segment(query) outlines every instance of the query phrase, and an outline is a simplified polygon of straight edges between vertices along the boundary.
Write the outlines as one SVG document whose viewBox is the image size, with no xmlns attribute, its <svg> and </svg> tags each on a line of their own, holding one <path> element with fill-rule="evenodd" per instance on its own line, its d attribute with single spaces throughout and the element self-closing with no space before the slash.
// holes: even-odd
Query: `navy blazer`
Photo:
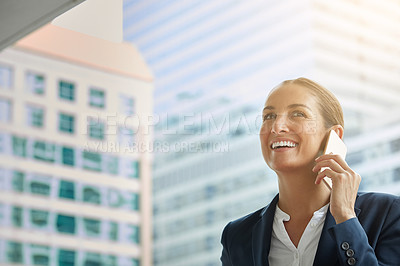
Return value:
<svg viewBox="0 0 400 266">
<path fill-rule="evenodd" d="M 400 266 L 400 200 L 398 196 L 380 193 L 358 193 L 355 205 L 356 217 L 336 225 L 335 221 L 329 210 L 328 210 L 313 265 L 317 266 L 352 265 L 368 266 L 373 265 L 383 265 Z M 221 240 L 223 247 L 221 258 L 222 266 L 265 266 L 269 265 L 268 259 L 275 211 L 279 196 L 278 194 L 268 206 L 244 217 L 229 223 L 224 229 Z"/>
</svg>

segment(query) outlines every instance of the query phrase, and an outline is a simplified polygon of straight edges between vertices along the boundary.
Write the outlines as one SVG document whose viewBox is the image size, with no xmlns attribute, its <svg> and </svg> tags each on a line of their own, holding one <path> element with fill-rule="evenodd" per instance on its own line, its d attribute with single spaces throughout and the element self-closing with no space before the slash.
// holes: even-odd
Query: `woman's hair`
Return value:
<svg viewBox="0 0 400 266">
<path fill-rule="evenodd" d="M 301 77 L 296 79 L 284 81 L 276 87 L 280 87 L 284 85 L 293 84 L 299 85 L 308 89 L 316 97 L 319 106 L 319 110 L 324 119 L 326 129 L 332 126 L 337 125 L 341 125 L 344 129 L 344 121 L 342 108 L 339 101 L 333 93 L 319 84 L 311 80 L 306 78 Z"/>
</svg>

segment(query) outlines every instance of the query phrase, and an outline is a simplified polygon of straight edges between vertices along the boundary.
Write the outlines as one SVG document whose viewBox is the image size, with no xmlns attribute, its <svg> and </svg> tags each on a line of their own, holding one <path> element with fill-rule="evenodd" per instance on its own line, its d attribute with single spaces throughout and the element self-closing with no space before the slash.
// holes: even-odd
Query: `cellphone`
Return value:
<svg viewBox="0 0 400 266">
<path fill-rule="evenodd" d="M 336 133 L 334 130 L 331 130 L 329 134 L 328 138 L 323 154 L 329 154 L 331 153 L 340 155 L 344 160 L 347 152 L 347 148 L 345 144 L 342 140 Z M 332 181 L 329 177 L 325 176 L 323 180 L 326 186 L 331 190 L 332 188 Z M 319 171 L 322 171 L 330 167 L 324 167 Z"/>
</svg>

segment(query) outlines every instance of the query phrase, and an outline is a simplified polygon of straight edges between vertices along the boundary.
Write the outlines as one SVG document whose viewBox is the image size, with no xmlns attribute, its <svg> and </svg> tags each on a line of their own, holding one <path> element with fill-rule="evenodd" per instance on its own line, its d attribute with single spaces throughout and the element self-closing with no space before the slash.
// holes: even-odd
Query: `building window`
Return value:
<svg viewBox="0 0 400 266">
<path fill-rule="evenodd" d="M 104 108 L 105 106 L 105 92 L 102 90 L 95 88 L 90 88 L 89 93 L 89 105 L 93 107 Z"/>
<path fill-rule="evenodd" d="M 33 226 L 41 228 L 48 226 L 48 222 L 49 212 L 45 211 L 37 210 L 30 210 L 30 219 Z"/>
<path fill-rule="evenodd" d="M 63 146 L 61 150 L 62 152 L 62 164 L 72 166 L 76 165 L 75 164 L 75 152 L 73 148 Z"/>
<path fill-rule="evenodd" d="M 116 208 L 120 208 L 125 202 L 124 196 L 123 196 L 121 191 L 114 189 L 109 188 L 107 192 L 107 203 L 109 207 Z"/>
<path fill-rule="evenodd" d="M 11 89 L 13 85 L 13 71 L 11 67 L 3 65 L 0 65 L 0 88 L 2 88 Z"/>
<path fill-rule="evenodd" d="M 69 181 L 62 180 L 60 181 L 59 190 L 59 196 L 60 198 L 75 199 L 75 188 L 74 183 Z"/>
<path fill-rule="evenodd" d="M 119 169 L 119 161 L 118 157 L 109 155 L 105 158 L 106 160 L 106 172 L 110 174 L 117 175 L 118 175 Z"/>
<path fill-rule="evenodd" d="M 101 171 L 101 154 L 96 153 L 87 151 L 83 151 L 82 161 L 83 167 L 84 169 L 96 171 Z"/>
<path fill-rule="evenodd" d="M 63 99 L 70 101 L 74 101 L 75 99 L 75 86 L 73 83 L 65 81 L 59 81 L 59 96 L 62 100 Z"/>
<path fill-rule="evenodd" d="M 70 216 L 64 215 L 59 214 L 58 216 L 57 214 L 57 231 L 63 233 L 71 234 L 75 234 L 76 228 L 76 223 L 75 218 L 74 216 Z"/>
<path fill-rule="evenodd" d="M 8 123 L 11 122 L 12 116 L 12 105 L 11 101 L 6 99 L 0 98 L 0 122 Z"/>
<path fill-rule="evenodd" d="M 75 251 L 70 250 L 66 250 L 60 249 L 58 253 L 58 265 L 61 266 L 74 266 L 75 264 L 75 260 L 76 254 L 75 256 Z"/>
<path fill-rule="evenodd" d="M 44 124 L 44 110 L 43 108 L 31 105 L 27 105 L 26 108 L 27 125 L 31 127 L 42 128 Z"/>
<path fill-rule="evenodd" d="M 72 134 L 74 133 L 74 130 L 75 118 L 73 115 L 69 115 L 64 113 L 60 113 L 59 116 L 59 129 L 60 131 Z"/>
<path fill-rule="evenodd" d="M 35 94 L 40 95 L 44 94 L 45 90 L 45 79 L 43 75 L 30 72 L 29 71 L 26 75 L 26 82 L 27 90 L 32 93 Z"/>
<path fill-rule="evenodd" d="M 49 196 L 50 194 L 50 186 L 48 180 L 47 182 L 43 180 L 42 181 L 38 180 L 32 180 L 30 184 L 30 190 L 32 194 L 36 194 L 40 195 Z"/>
<path fill-rule="evenodd" d="M 140 231 L 139 226 L 135 225 L 130 225 L 131 233 L 129 239 L 130 237 L 130 242 L 138 244 L 140 243 Z"/>
<path fill-rule="evenodd" d="M 89 118 L 88 117 L 89 137 L 95 139 L 104 140 L 104 136 L 105 126 L 104 122 L 100 121 L 99 119 Z"/>
<path fill-rule="evenodd" d="M 115 241 L 119 240 L 118 239 L 118 223 L 114 222 L 110 222 L 109 225 L 110 226 L 109 229 L 109 239 Z"/>
<path fill-rule="evenodd" d="M 83 266 L 101 266 L 103 265 L 101 257 L 101 255 L 97 253 L 86 253 L 86 258 L 85 258 Z"/>
<path fill-rule="evenodd" d="M 22 172 L 13 170 L 12 186 L 13 190 L 17 192 L 23 192 L 24 190 L 24 186 L 25 174 Z"/>
<path fill-rule="evenodd" d="M 49 162 L 54 162 L 55 152 L 55 146 L 54 144 L 50 144 L 42 141 L 35 141 L 33 149 L 33 157 L 36 159 Z"/>
<path fill-rule="evenodd" d="M 83 202 L 86 202 L 96 204 L 100 204 L 101 202 L 101 198 L 99 190 L 96 188 L 88 186 L 87 186 L 83 188 Z"/>
<path fill-rule="evenodd" d="M 83 220 L 84 224 L 85 232 L 87 236 L 92 237 L 96 237 L 100 236 L 100 233 L 101 223 L 99 220 L 84 218 Z"/>
<path fill-rule="evenodd" d="M 120 110 L 123 115 L 133 115 L 135 110 L 134 109 L 134 98 L 130 96 L 122 94 L 120 96 Z"/>
<path fill-rule="evenodd" d="M 127 167 L 127 176 L 131 178 L 138 178 L 139 176 L 139 162 L 137 161 L 129 161 Z"/>
<path fill-rule="evenodd" d="M 131 196 L 132 197 L 131 200 L 131 209 L 133 210 L 137 210 L 135 211 L 139 210 L 139 195 L 136 193 L 132 193 Z"/>
<path fill-rule="evenodd" d="M 140 260 L 136 258 L 133 258 L 132 261 L 132 266 L 140 266 Z"/>
<path fill-rule="evenodd" d="M 118 137 L 119 145 L 125 147 L 132 147 L 135 140 L 134 131 L 133 129 L 127 128 L 124 126 L 120 126 L 118 129 Z"/>
<path fill-rule="evenodd" d="M 23 209 L 20 207 L 13 206 L 12 209 L 12 225 L 16 227 L 22 227 L 23 223 Z"/>
<path fill-rule="evenodd" d="M 23 247 L 22 243 L 14 242 L 10 242 L 12 241 L 8 242 L 7 251 L 7 261 L 11 263 L 16 263 L 23 264 Z"/>
<path fill-rule="evenodd" d="M 22 157 L 26 157 L 26 146 L 27 140 L 24 138 L 19 137 L 15 136 L 12 136 L 13 150 L 13 154 L 16 156 Z"/>
<path fill-rule="evenodd" d="M 32 264 L 35 265 L 46 266 L 50 265 L 50 248 L 47 246 L 32 244 L 30 245 L 31 249 L 30 249 Z"/>
</svg>

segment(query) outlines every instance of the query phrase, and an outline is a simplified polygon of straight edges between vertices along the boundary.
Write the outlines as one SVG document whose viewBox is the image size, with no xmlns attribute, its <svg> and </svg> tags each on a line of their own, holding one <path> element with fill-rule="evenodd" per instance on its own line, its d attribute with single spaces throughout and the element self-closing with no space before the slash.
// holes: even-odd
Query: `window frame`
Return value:
<svg viewBox="0 0 400 266">
<path fill-rule="evenodd" d="M 27 91 L 32 94 L 40 96 L 44 96 L 46 92 L 46 76 L 42 73 L 37 72 L 29 70 L 25 72 L 25 86 Z M 43 78 L 42 79 L 42 87 L 39 91 L 37 87 L 41 87 L 36 84 L 37 80 L 36 79 L 39 77 Z M 35 80 L 31 80 L 32 79 L 33 79 Z"/>
<path fill-rule="evenodd" d="M 76 83 L 65 79 L 59 79 L 58 82 L 58 96 L 60 100 L 63 100 L 71 102 L 76 102 Z M 65 84 L 71 85 L 71 87 L 66 87 L 62 85 L 67 85 Z"/>
</svg>

